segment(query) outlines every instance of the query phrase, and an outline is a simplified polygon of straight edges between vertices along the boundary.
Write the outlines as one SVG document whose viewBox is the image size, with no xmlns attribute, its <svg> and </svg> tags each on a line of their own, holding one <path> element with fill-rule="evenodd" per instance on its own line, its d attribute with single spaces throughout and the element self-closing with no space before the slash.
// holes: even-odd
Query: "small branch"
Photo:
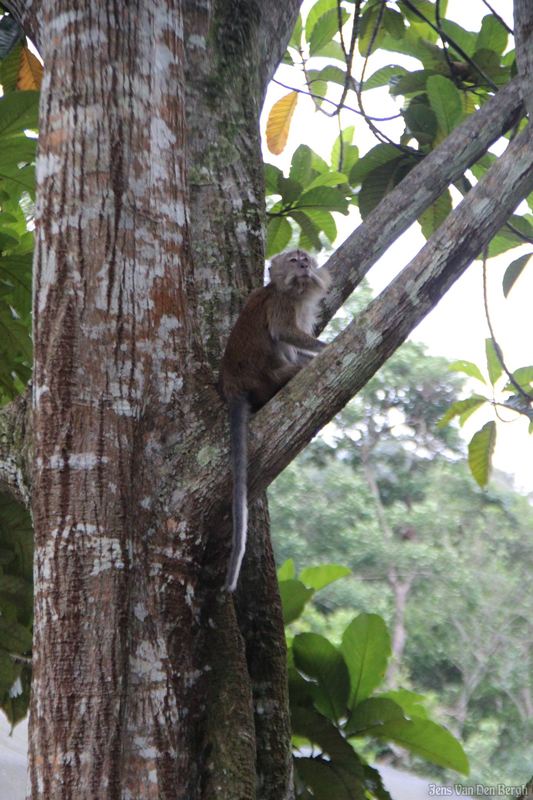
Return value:
<svg viewBox="0 0 533 800">
<path fill-rule="evenodd" d="M 328 103 L 337 107 L 337 103 L 324 97 L 312 93 L 311 91 L 290 86 L 280 81 L 276 78 L 272 78 L 272 82 L 275 83 L 288 90 L 303 94 L 317 100 Z M 400 113 L 395 115 L 383 118 L 375 117 L 369 117 L 367 118 L 376 121 L 388 121 L 399 118 L 401 115 Z M 363 112 L 357 109 L 344 105 L 344 109 L 363 116 Z M 336 116 L 334 114 L 327 116 Z"/>
<path fill-rule="evenodd" d="M 323 328 L 382 254 L 442 193 L 448 185 L 458 179 L 488 148 L 495 141 L 518 120 L 523 112 L 519 80 L 513 80 L 456 129 L 394 188 L 336 251 L 328 261 L 328 267 L 334 278 L 334 285 L 325 300 L 325 308 L 321 323 Z"/>
<path fill-rule="evenodd" d="M 529 395 L 518 383 L 508 368 L 504 360 L 501 348 L 496 339 L 495 334 L 490 315 L 488 306 L 487 287 L 487 278 L 486 271 L 487 253 L 485 248 L 483 255 L 483 294 L 485 314 L 495 352 L 502 368 L 519 395 L 526 399 L 527 402 L 531 404 L 533 400 L 533 396 Z"/>
<path fill-rule="evenodd" d="M 404 0 L 404 4 L 415 14 L 431 27 L 434 31 L 438 33 L 443 42 L 447 42 L 452 46 L 465 62 L 470 64 L 478 73 L 482 77 L 484 82 L 492 88 L 496 92 L 500 91 L 490 78 L 462 48 L 457 43 L 453 38 L 448 35 L 438 26 L 433 24 L 416 6 L 412 4 L 410 0 Z"/>
<path fill-rule="evenodd" d="M 491 11 L 492 15 L 496 17 L 502 26 L 506 28 L 509 33 L 514 36 L 514 31 L 505 21 L 494 9 L 487 0 L 482 0 L 486 7 Z"/>
</svg>

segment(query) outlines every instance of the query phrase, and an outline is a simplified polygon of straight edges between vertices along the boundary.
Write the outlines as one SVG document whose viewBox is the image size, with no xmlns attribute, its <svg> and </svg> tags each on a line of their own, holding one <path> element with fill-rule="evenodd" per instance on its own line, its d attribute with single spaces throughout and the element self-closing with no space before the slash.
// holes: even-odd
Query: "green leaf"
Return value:
<svg viewBox="0 0 533 800">
<path fill-rule="evenodd" d="M 310 589 L 305 586 L 298 580 L 282 580 L 279 584 L 281 599 L 282 600 L 284 624 L 288 625 L 300 616 L 306 604 L 314 594 L 314 589 Z"/>
<path fill-rule="evenodd" d="M 388 33 L 395 39 L 402 39 L 405 34 L 405 24 L 403 16 L 399 12 L 389 8 L 386 8 L 383 16 L 383 24 Z"/>
<path fill-rule="evenodd" d="M 450 80 L 440 75 L 435 75 L 428 78 L 427 83 L 427 93 L 431 106 L 435 112 L 441 130 L 447 135 L 453 130 L 460 121 L 462 116 L 462 105 L 460 92 Z"/>
<path fill-rule="evenodd" d="M 426 92 L 428 79 L 438 74 L 435 70 L 425 70 L 416 70 L 406 74 L 398 78 L 391 87 L 390 93 L 394 96 L 402 95 L 404 96 L 416 93 Z M 413 106 L 411 104 L 408 109 L 404 112 L 404 117 Z"/>
<path fill-rule="evenodd" d="M 275 195 L 280 194 L 278 183 L 280 177 L 284 177 L 282 171 L 277 167 L 269 163 L 265 163 L 265 173 L 266 193 L 269 195 L 273 194 Z"/>
<path fill-rule="evenodd" d="M 371 694 L 381 681 L 385 673 L 391 652 L 390 634 L 384 621 L 379 615 L 362 613 L 350 623 L 344 632 L 340 649 L 344 657 L 350 677 L 351 687 L 348 706 L 351 709 Z"/>
<path fill-rule="evenodd" d="M 290 224 L 286 218 L 281 216 L 267 218 L 266 245 L 266 257 L 269 258 L 285 249 L 289 242 L 292 236 L 292 229 Z"/>
<path fill-rule="evenodd" d="M 12 598 L 18 602 L 25 604 L 32 599 L 32 586 L 22 578 L 14 575 L 0 575 L 0 594 L 8 598 Z"/>
<path fill-rule="evenodd" d="M 8 137 L 24 135 L 24 130 L 29 129 L 36 130 L 38 125 L 38 114 L 39 92 L 35 91 L 24 91 L 22 92 L 12 92 L 7 94 L 0 98 L 0 141 L 7 139 Z"/>
<path fill-rule="evenodd" d="M 10 185 L 16 187 L 20 193 L 27 191 L 33 199 L 35 192 L 35 167 L 32 165 L 27 165 L 21 168 L 14 164 L 10 167 L 4 167 L 0 172 L 0 181 L 8 181 Z"/>
<path fill-rule="evenodd" d="M 471 472 L 478 485 L 483 488 L 487 485 L 490 475 L 492 467 L 492 458 L 495 446 L 496 438 L 496 425 L 494 421 L 490 421 L 474 434 L 468 446 L 468 459 Z"/>
<path fill-rule="evenodd" d="M 351 570 L 343 566 L 331 564 L 326 565 L 306 568 L 300 573 L 299 578 L 305 585 L 311 587 L 317 591 L 338 580 L 351 574 Z"/>
<path fill-rule="evenodd" d="M 325 210 L 312 208 L 303 210 L 299 213 L 308 217 L 315 228 L 319 231 L 323 231 L 330 243 L 334 242 L 337 236 L 337 230 L 334 218 L 331 213 Z"/>
<path fill-rule="evenodd" d="M 8 691 L 11 687 L 15 679 L 14 663 L 9 653 L 4 650 L 0 649 L 0 699 L 2 694 Z"/>
<path fill-rule="evenodd" d="M 340 43 L 332 40 L 328 42 L 322 47 L 314 53 L 314 55 L 326 58 L 335 59 L 340 61 L 346 63 L 344 52 Z"/>
<path fill-rule="evenodd" d="M 313 710 L 305 708 L 291 706 L 291 726 L 293 733 L 319 746 L 323 752 L 328 754 L 331 760 L 356 774 L 363 775 L 361 761 L 349 742 L 343 736 L 337 727 L 332 724 L 327 718 Z"/>
<path fill-rule="evenodd" d="M 333 145 L 331 156 L 331 167 L 333 171 L 341 170 L 341 151 L 344 156 L 344 150 L 352 143 L 355 130 L 355 126 L 349 126 L 340 133 Z"/>
<path fill-rule="evenodd" d="M 348 213 L 348 202 L 342 193 L 336 189 L 326 186 L 321 186 L 305 191 L 299 199 L 297 207 L 303 209 L 313 207 L 322 208 L 328 211 L 336 211 L 345 215 Z"/>
<path fill-rule="evenodd" d="M 323 247 L 319 237 L 319 228 L 304 211 L 294 209 L 289 214 L 301 228 L 299 240 L 299 248 L 306 250 L 314 250 L 318 251 Z"/>
<path fill-rule="evenodd" d="M 289 178 L 299 183 L 303 188 L 307 187 L 312 178 L 312 149 L 306 145 L 300 145 L 294 152 L 292 157 Z"/>
<path fill-rule="evenodd" d="M 289 42 L 289 46 L 299 49 L 301 45 L 301 40 L 303 29 L 302 16 L 300 12 L 297 18 L 293 32 L 291 38 Z"/>
<path fill-rule="evenodd" d="M 23 37 L 24 33 L 22 28 L 13 16 L 4 15 L 0 21 L 0 60 L 4 59 L 6 56 L 19 40 Z"/>
<path fill-rule="evenodd" d="M 399 689 L 376 695 L 376 699 L 390 699 L 399 705 L 404 713 L 409 719 L 415 716 L 427 719 L 427 712 L 421 702 L 425 700 L 425 696 L 405 689 Z"/>
<path fill-rule="evenodd" d="M 493 15 L 488 15 L 483 18 L 480 31 L 477 37 L 475 50 L 487 49 L 501 55 L 507 47 L 508 36 L 508 32 L 498 19 Z"/>
<path fill-rule="evenodd" d="M 309 70 L 307 74 L 316 73 L 316 77 L 320 80 L 328 81 L 344 86 L 346 79 L 346 72 L 342 69 L 333 65 L 328 65 L 319 71 L 313 70 Z"/>
<path fill-rule="evenodd" d="M 493 340 L 490 338 L 485 339 L 485 347 L 487 363 L 487 367 L 490 381 L 493 386 L 501 376 L 503 370 L 500 359 L 497 354 Z"/>
<path fill-rule="evenodd" d="M 316 55 L 332 40 L 334 36 L 339 30 L 338 12 L 336 6 L 322 15 L 317 21 L 313 27 L 311 35 L 309 39 L 309 52 L 310 56 Z M 343 25 L 348 18 L 347 12 L 342 8 L 342 15 Z M 308 35 L 306 25 L 306 36 Z"/>
<path fill-rule="evenodd" d="M 287 559 L 282 565 L 277 572 L 277 577 L 279 581 L 291 580 L 295 578 L 295 567 L 293 559 Z"/>
<path fill-rule="evenodd" d="M 316 680 L 318 684 L 319 692 L 312 692 L 317 709 L 330 719 L 336 720 L 345 715 L 350 691 L 350 680 L 347 668 L 342 654 L 323 636 L 313 633 L 303 633 L 295 636 L 292 646 L 295 666 L 307 676 Z"/>
<path fill-rule="evenodd" d="M 360 19 L 359 34 L 359 52 L 361 56 L 367 57 L 378 48 L 386 33 L 386 28 L 379 23 L 380 13 L 380 6 L 376 4 L 372 5 L 368 4 L 365 9 Z M 379 29 L 375 33 L 377 25 L 379 24 Z M 370 48 L 372 42 L 372 52 Z"/>
<path fill-rule="evenodd" d="M 412 103 L 404 113 L 404 117 L 408 131 L 414 136 L 421 145 L 430 144 L 435 137 L 438 129 L 438 122 L 434 111 L 423 103 Z"/>
<path fill-rule="evenodd" d="M 401 152 L 398 148 L 391 144 L 380 144 L 373 147 L 370 151 L 360 158 L 351 170 L 349 176 L 349 180 L 351 185 L 361 184 L 368 175 L 378 167 L 391 161 L 398 159 Z"/>
<path fill-rule="evenodd" d="M 296 758 L 294 762 L 295 769 L 303 783 L 311 788 L 313 800 L 356 800 L 362 800 L 365 796 L 365 787 L 362 779 L 339 766 L 329 761 L 319 758 Z"/>
<path fill-rule="evenodd" d="M 25 653 L 31 649 L 32 643 L 32 634 L 28 629 L 14 620 L 8 620 L 0 616 L 0 647 L 12 651 L 19 653 Z"/>
<path fill-rule="evenodd" d="M 393 188 L 400 183 L 405 176 L 413 167 L 417 162 L 409 157 L 402 156 L 375 169 L 366 177 L 362 184 L 358 197 L 359 210 L 364 221 L 368 215 Z"/>
<path fill-rule="evenodd" d="M 306 19 L 305 29 L 307 41 L 309 41 L 314 28 L 319 19 L 327 12 L 337 8 L 337 0 L 319 0 L 310 9 Z"/>
<path fill-rule="evenodd" d="M 418 220 L 425 238 L 430 239 L 447 217 L 452 210 L 452 199 L 449 190 L 445 190 L 443 194 L 424 212 Z"/>
<path fill-rule="evenodd" d="M 477 379 L 486 385 L 486 382 L 478 366 L 472 362 L 463 360 L 459 360 L 449 364 L 448 369 L 451 370 L 461 372 L 469 376 Z"/>
<path fill-rule="evenodd" d="M 461 425 L 479 408 L 487 402 L 488 402 L 488 398 L 476 394 L 471 397 L 464 400 L 457 401 L 451 406 L 438 423 L 438 428 L 442 428 L 451 421 L 454 417 L 459 416 Z"/>
<path fill-rule="evenodd" d="M 409 74 L 408 70 L 404 67 L 396 65 L 388 65 L 379 69 L 375 72 L 364 82 L 363 91 L 387 85 L 389 85 L 392 80 Z"/>
<path fill-rule="evenodd" d="M 527 264 L 533 253 L 529 253 L 514 260 L 507 268 L 503 278 L 502 285 L 504 296 L 507 298 L 511 289 Z"/>
<path fill-rule="evenodd" d="M 458 44 L 467 55 L 472 56 L 476 48 L 476 44 L 477 34 L 466 30 L 455 22 L 445 19 L 441 19 L 441 28 L 450 38 Z M 453 51 L 452 54 L 452 60 L 462 60 L 463 57 Z"/>
<path fill-rule="evenodd" d="M 298 181 L 291 178 L 286 178 L 281 175 L 278 179 L 278 186 L 284 206 L 294 203 L 299 198 L 302 193 L 303 187 Z"/>
<path fill-rule="evenodd" d="M 337 187 L 347 183 L 349 178 L 343 173 L 334 171 L 332 172 L 328 172 L 317 176 L 306 188 L 311 189 L 320 186 L 330 186 Z"/>
<path fill-rule="evenodd" d="M 405 719 L 401 708 L 390 699 L 369 698 L 356 707 L 350 720 L 350 725 L 359 735 L 363 734 L 397 742 L 412 753 L 419 755 L 434 764 L 455 770 L 466 775 L 470 774 L 468 760 L 461 745 L 448 730 L 429 720 L 415 717 L 411 720 Z"/>
</svg>

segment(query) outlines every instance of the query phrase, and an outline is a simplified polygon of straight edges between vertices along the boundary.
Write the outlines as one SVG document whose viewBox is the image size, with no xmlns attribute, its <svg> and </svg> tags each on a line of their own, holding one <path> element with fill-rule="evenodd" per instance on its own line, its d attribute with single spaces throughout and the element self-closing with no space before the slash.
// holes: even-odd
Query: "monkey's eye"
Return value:
<svg viewBox="0 0 533 800">
<path fill-rule="evenodd" d="M 295 262 L 293 263 L 297 262 L 297 258 L 293 257 L 288 260 L 291 262 Z"/>
</svg>

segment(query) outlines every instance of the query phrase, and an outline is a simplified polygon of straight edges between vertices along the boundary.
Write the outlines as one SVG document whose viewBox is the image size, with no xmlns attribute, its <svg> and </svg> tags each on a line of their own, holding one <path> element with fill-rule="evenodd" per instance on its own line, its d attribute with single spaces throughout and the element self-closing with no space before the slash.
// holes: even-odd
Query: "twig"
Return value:
<svg viewBox="0 0 533 800">
<path fill-rule="evenodd" d="M 505 21 L 493 8 L 487 0 L 481 0 L 491 12 L 493 16 L 497 18 L 501 25 L 506 28 L 509 33 L 514 36 L 514 31 Z"/>
<path fill-rule="evenodd" d="M 314 94 L 306 89 L 301 89 L 294 87 L 292 87 L 273 77 L 271 81 L 291 91 L 295 91 L 310 97 L 314 99 L 318 99 L 322 101 L 336 106 L 338 104 L 333 101 L 319 95 Z M 383 118 L 373 117 L 368 118 L 377 121 L 389 121 L 401 117 L 401 113 L 395 115 Z M 343 108 L 364 117 L 364 113 L 357 109 L 345 105 Z"/>
<path fill-rule="evenodd" d="M 502 351 L 496 339 L 488 307 L 487 286 L 486 265 L 488 254 L 488 248 L 486 247 L 483 252 L 483 294 L 485 313 L 492 341 L 496 355 L 502 368 L 507 375 L 511 383 L 520 395 L 530 403 L 533 401 L 533 396 L 529 395 L 520 385 L 509 370 L 504 360 Z"/>
</svg>

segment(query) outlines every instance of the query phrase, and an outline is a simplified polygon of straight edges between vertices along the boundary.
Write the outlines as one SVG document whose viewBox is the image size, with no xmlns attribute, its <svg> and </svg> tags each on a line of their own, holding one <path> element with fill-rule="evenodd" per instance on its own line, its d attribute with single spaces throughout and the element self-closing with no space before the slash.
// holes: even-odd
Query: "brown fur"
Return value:
<svg viewBox="0 0 533 800">
<path fill-rule="evenodd" d="M 329 289 L 331 278 L 325 269 L 318 269 L 315 260 L 304 251 L 296 250 L 284 253 L 272 259 L 270 271 L 271 281 L 267 286 L 257 290 L 250 296 L 231 333 L 222 363 L 220 379 L 220 388 L 226 400 L 246 398 L 254 412 L 269 400 L 317 353 L 327 345 L 313 337 L 319 302 Z"/>
</svg>

